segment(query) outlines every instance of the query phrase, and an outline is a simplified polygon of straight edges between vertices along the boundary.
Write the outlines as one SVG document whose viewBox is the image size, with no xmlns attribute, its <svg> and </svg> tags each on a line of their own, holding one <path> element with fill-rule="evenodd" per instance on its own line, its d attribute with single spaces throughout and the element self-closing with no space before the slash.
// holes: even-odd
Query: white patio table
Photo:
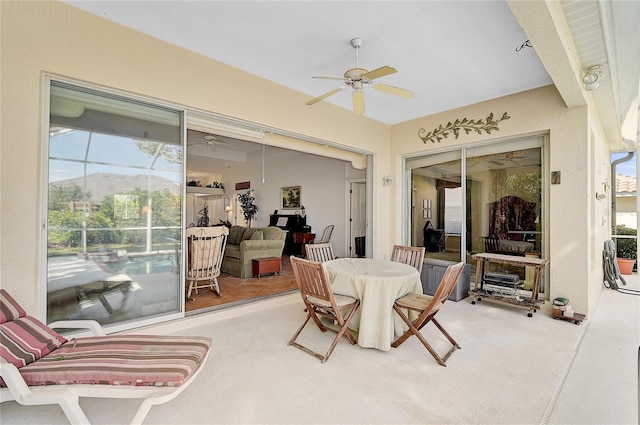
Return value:
<svg viewBox="0 0 640 425">
<path fill-rule="evenodd" d="M 360 300 L 361 304 L 358 311 L 351 322 L 350 328 L 358 331 L 358 346 L 388 351 L 392 342 L 408 328 L 393 310 L 393 304 L 395 300 L 409 293 L 423 293 L 420 276 L 416 269 L 408 265 L 387 260 L 380 260 L 360 258 L 340 258 L 323 263 L 327 269 L 332 285 L 334 293 L 351 296 Z"/>
</svg>

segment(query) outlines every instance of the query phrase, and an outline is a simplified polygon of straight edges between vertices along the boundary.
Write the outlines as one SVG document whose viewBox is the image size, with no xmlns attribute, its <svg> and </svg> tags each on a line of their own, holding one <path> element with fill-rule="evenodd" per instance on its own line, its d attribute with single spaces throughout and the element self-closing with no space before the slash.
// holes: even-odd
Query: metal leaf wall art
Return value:
<svg viewBox="0 0 640 425">
<path fill-rule="evenodd" d="M 448 122 L 446 126 L 440 125 L 432 131 L 425 134 L 426 129 L 422 128 L 418 131 L 418 135 L 425 144 L 429 141 L 432 143 L 440 142 L 452 133 L 457 140 L 462 130 L 467 134 L 474 132 L 481 135 L 484 130 L 488 135 L 493 131 L 499 131 L 498 125 L 501 121 L 510 119 L 506 111 L 499 120 L 494 120 L 494 114 L 491 112 L 485 120 L 481 119 L 476 120 L 467 118 L 457 119 L 453 122 Z"/>
</svg>

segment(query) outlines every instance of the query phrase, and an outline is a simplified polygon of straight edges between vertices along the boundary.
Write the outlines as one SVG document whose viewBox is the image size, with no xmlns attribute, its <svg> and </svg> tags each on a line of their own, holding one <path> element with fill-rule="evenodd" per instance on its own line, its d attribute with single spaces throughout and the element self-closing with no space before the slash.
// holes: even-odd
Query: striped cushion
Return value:
<svg viewBox="0 0 640 425">
<path fill-rule="evenodd" d="M 67 341 L 64 337 L 54 331 L 43 324 L 38 320 L 30 316 L 26 316 L 1 324 L 0 325 L 0 356 L 4 362 L 8 362 L 13 364 L 18 368 L 25 366 L 39 359 L 59 347 Z"/>
<path fill-rule="evenodd" d="M 18 318 L 26 316 L 26 313 L 22 308 L 5 290 L 0 289 L 0 324 L 17 319 Z"/>
<path fill-rule="evenodd" d="M 211 346 L 211 339 L 206 337 L 179 336 L 111 335 L 106 336 L 81 338 L 69 341 L 60 348 L 36 362 L 24 367 L 20 371 L 27 385 L 82 384 L 131 385 L 140 386 L 180 386 L 196 371 Z"/>
</svg>

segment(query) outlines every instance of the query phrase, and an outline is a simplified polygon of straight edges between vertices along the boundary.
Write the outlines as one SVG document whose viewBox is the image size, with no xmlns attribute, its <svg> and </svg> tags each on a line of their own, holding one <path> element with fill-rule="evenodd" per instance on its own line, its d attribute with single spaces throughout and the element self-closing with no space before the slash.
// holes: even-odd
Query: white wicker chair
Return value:
<svg viewBox="0 0 640 425">
<path fill-rule="evenodd" d="M 185 278 L 188 283 L 187 296 L 189 300 L 194 289 L 198 294 L 198 289 L 209 287 L 219 295 L 221 294 L 217 278 L 221 272 L 221 266 L 224 255 L 224 251 L 229 231 L 227 227 L 223 226 L 218 226 L 214 227 L 195 227 L 187 228 L 186 232 L 188 249 L 187 268 Z M 198 281 L 207 281 L 207 283 L 198 285 Z"/>
</svg>

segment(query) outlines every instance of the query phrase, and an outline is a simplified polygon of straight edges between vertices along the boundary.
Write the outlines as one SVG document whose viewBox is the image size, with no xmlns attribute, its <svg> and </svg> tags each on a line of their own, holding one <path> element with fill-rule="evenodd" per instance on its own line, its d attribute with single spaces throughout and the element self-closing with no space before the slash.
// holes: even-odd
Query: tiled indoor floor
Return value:
<svg viewBox="0 0 640 425">
<path fill-rule="evenodd" d="M 239 278 L 226 273 L 222 273 L 218 280 L 222 296 L 220 296 L 208 289 L 200 289 L 197 294 L 192 293 L 193 301 L 186 301 L 186 313 L 195 312 L 200 313 L 204 310 L 214 309 L 216 307 L 233 303 L 241 302 L 245 300 L 261 298 L 276 294 L 297 290 L 298 288 L 295 281 L 288 255 L 283 255 L 281 261 L 281 272 L 278 274 L 272 274 L 264 275 L 259 278 Z"/>
</svg>

